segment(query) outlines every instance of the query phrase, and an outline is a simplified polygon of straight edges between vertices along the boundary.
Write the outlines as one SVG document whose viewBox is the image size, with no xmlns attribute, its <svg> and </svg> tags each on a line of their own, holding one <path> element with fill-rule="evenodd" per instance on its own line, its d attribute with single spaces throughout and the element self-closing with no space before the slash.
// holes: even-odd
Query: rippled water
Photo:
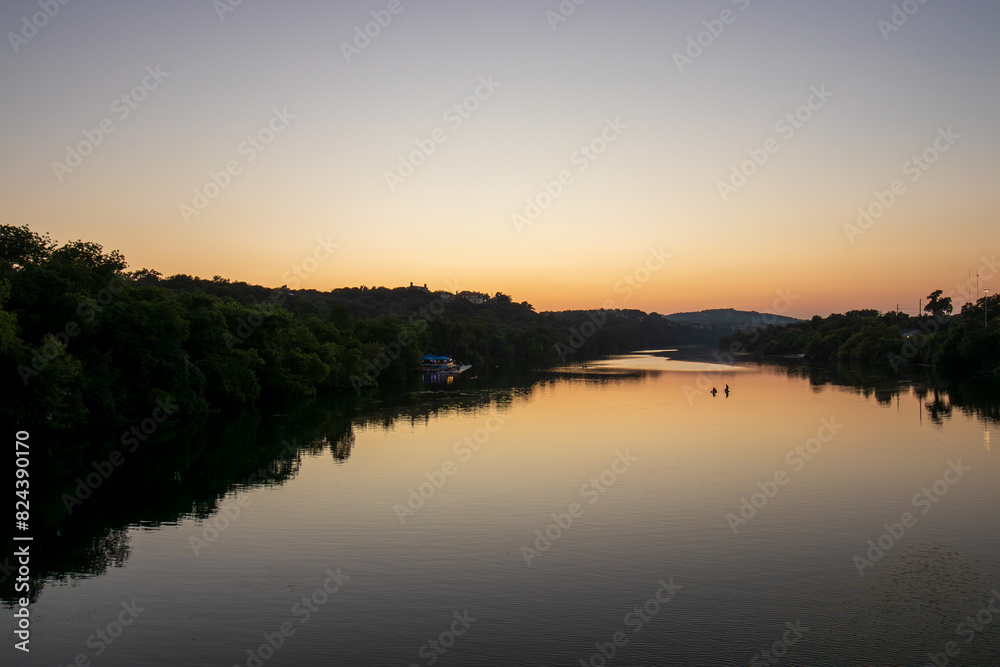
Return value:
<svg viewBox="0 0 1000 667">
<path fill-rule="evenodd" d="M 518 386 L 463 384 L 443 392 L 430 387 L 398 404 L 350 415 L 319 436 L 300 418 L 278 415 L 255 427 L 255 441 L 237 428 L 224 438 L 227 451 L 253 452 L 267 440 L 267 460 L 197 458 L 174 474 L 182 483 L 147 482 L 147 493 L 172 496 L 190 488 L 192 509 L 170 521 L 147 507 L 148 522 L 129 515 L 116 548 L 90 545 L 91 552 L 119 554 L 89 574 L 53 571 L 33 607 L 32 653 L 23 664 L 71 664 L 78 654 L 98 665 L 582 665 L 923 665 L 954 642 L 952 664 L 1000 666 L 1000 613 L 981 613 L 1000 588 L 1000 465 L 989 441 L 996 433 L 995 408 L 964 407 L 919 386 L 874 379 L 860 385 L 825 383 L 772 367 L 722 367 L 640 355 L 561 368 Z M 217 493 L 207 481 L 238 465 L 244 472 Z"/>
</svg>

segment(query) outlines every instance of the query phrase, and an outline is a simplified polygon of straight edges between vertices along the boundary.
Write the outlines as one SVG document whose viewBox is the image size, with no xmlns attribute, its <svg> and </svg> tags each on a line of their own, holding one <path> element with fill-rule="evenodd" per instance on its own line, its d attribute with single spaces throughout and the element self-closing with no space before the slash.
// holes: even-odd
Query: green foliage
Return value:
<svg viewBox="0 0 1000 667">
<path fill-rule="evenodd" d="M 4 304 L 8 299 L 10 292 L 10 285 L 9 281 L 4 280 L 0 282 L 0 355 L 8 356 L 12 355 L 20 349 L 21 344 L 16 332 L 16 325 L 17 319 L 15 314 L 4 309 Z"/>
<path fill-rule="evenodd" d="M 912 317 L 894 312 L 880 314 L 874 310 L 855 310 L 823 318 L 817 315 L 807 322 L 791 324 L 783 328 L 772 326 L 751 331 L 740 331 L 720 339 L 720 348 L 741 350 L 758 356 L 803 354 L 806 359 L 847 363 L 888 363 L 895 370 L 904 365 L 915 364 L 932 365 L 944 372 L 970 373 L 977 372 L 994 373 L 1000 366 L 1000 318 L 991 315 L 988 328 L 984 322 L 988 311 L 1000 316 L 1000 298 L 996 304 L 981 298 L 977 304 L 967 304 L 960 315 L 952 317 L 951 298 L 942 298 L 943 291 L 939 290 L 929 294 L 926 310 L 935 316 Z"/>
<path fill-rule="evenodd" d="M 41 263 L 48 257 L 55 246 L 47 234 L 43 236 L 31 231 L 27 225 L 16 227 L 8 225 L 0 225 L 0 271 L 3 271 L 5 277 L 16 270 Z"/>
<path fill-rule="evenodd" d="M 347 288 L 330 291 L 271 289 L 218 277 L 208 280 L 181 275 L 164 278 L 152 269 L 129 271 L 122 255 L 90 242 L 73 241 L 60 246 L 24 227 L 0 226 L 0 357 L 8 370 L 3 382 L 6 399 L 0 412 L 16 421 L 26 419 L 54 429 L 135 422 L 149 416 L 157 400 L 173 402 L 188 416 L 249 404 L 263 398 L 353 393 L 357 388 L 401 381 L 418 366 L 423 353 L 447 354 L 486 373 L 499 366 L 541 366 L 561 361 L 556 345 L 575 340 L 571 352 L 580 357 L 682 342 L 680 333 L 691 329 L 639 311 L 536 313 L 531 305 L 499 292 L 479 304 L 451 294 L 434 294 L 424 288 Z"/>
</svg>

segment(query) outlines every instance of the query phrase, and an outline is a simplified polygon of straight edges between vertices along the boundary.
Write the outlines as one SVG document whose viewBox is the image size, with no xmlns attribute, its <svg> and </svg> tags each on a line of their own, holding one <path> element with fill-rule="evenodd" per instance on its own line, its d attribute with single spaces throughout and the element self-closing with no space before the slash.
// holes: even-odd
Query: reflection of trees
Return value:
<svg viewBox="0 0 1000 667">
<path fill-rule="evenodd" d="M 545 383 L 631 383 L 644 381 L 645 373 L 589 373 L 584 374 L 552 372 L 529 378 L 485 378 L 470 392 L 462 382 L 429 390 L 417 381 L 414 392 L 384 393 L 363 402 L 320 399 L 296 406 L 264 406 L 235 415 L 229 414 L 188 426 L 125 455 L 125 463 L 70 514 L 63 505 L 63 494 L 73 494 L 78 478 L 92 472 L 92 462 L 106 461 L 110 449 L 66 444 L 49 452 L 47 461 L 32 468 L 33 511 L 32 574 L 29 593 L 14 592 L 16 566 L 6 554 L 0 558 L 0 599 L 9 605 L 20 596 L 36 600 L 46 582 L 96 576 L 125 563 L 130 554 L 129 535 L 133 527 L 153 528 L 191 518 L 205 519 L 218 512 L 224 498 L 236 491 L 263 485 L 279 485 L 297 475 L 303 454 L 322 454 L 328 447 L 335 462 L 346 464 L 355 446 L 355 428 L 392 428 L 399 423 L 421 424 L 446 414 L 473 414 L 486 409 L 504 410 Z M 908 391 L 925 403 L 932 422 L 941 424 L 956 409 L 987 422 L 1000 423 L 1000 387 L 986 379 L 944 381 L 927 372 L 900 377 L 853 368 L 780 363 L 771 364 L 791 376 L 806 378 L 815 390 L 834 385 L 873 399 L 884 406 Z"/>
<path fill-rule="evenodd" d="M 606 367 L 584 364 L 558 368 L 547 371 L 546 375 L 552 380 L 571 384 L 576 383 L 595 385 L 632 384 L 657 377 L 661 371 L 636 368 Z"/>
<path fill-rule="evenodd" d="M 32 528 L 32 575 L 30 599 L 35 600 L 45 579 L 65 580 L 101 575 L 110 567 L 122 567 L 130 553 L 128 538 L 131 527 L 154 528 L 193 517 L 205 519 L 217 511 L 223 498 L 235 488 L 264 483 L 280 483 L 296 474 L 299 465 L 296 447 L 286 450 L 278 433 L 261 422 L 259 411 L 248 411 L 239 415 L 192 424 L 162 439 L 149 439 L 133 452 L 123 452 L 124 463 L 78 503 L 72 501 L 81 487 L 79 480 L 94 472 L 93 464 L 106 462 L 112 448 L 95 445 L 84 450 L 67 446 L 66 453 L 53 446 L 48 463 L 33 468 L 33 491 L 42 500 Z M 0 597 L 7 603 L 15 598 L 12 576 L 0 581 Z"/>
<path fill-rule="evenodd" d="M 51 526 L 32 526 L 31 559 L 31 577 L 28 583 L 29 591 L 15 591 L 18 564 L 16 559 L 6 555 L 0 566 L 3 575 L 0 581 L 0 600 L 7 606 L 11 606 L 17 598 L 26 597 L 33 602 L 37 599 L 47 580 L 63 581 L 99 575 L 107 571 L 109 567 L 123 567 L 131 552 L 127 527 L 111 528 L 102 533 L 76 532 L 66 532 Z M 65 569 L 66 564 L 73 564 L 72 569 Z"/>
<path fill-rule="evenodd" d="M 92 463 L 106 461 L 112 447 L 64 445 L 65 452 L 51 451 L 49 461 L 32 469 L 32 489 L 41 506 L 34 515 L 30 591 L 14 591 L 17 563 L 0 557 L 0 600 L 9 607 L 20 596 L 36 601 L 46 581 L 64 581 L 103 575 L 109 568 L 123 566 L 130 554 L 129 537 L 131 528 L 151 529 L 192 518 L 207 519 L 220 510 L 223 500 L 234 492 L 264 485 L 280 485 L 298 475 L 302 454 L 319 454 L 328 448 L 336 463 L 346 463 L 355 445 L 355 426 L 391 429 L 398 421 L 427 421 L 438 414 L 479 411 L 492 406 L 502 410 L 533 390 L 535 380 L 499 381 L 481 391 L 420 391 L 381 396 L 362 405 L 354 401 L 317 400 L 294 406 L 264 406 L 235 415 L 220 416 L 187 426 L 159 440 L 150 439 L 133 453 L 124 453 L 125 463 L 69 513 L 63 502 L 64 494 L 74 495 L 78 479 L 93 472 Z"/>
<path fill-rule="evenodd" d="M 355 443 L 355 435 L 353 429 L 347 432 L 344 436 L 340 438 L 330 445 L 333 458 L 339 463 L 343 463 L 350 455 Z"/>
<path fill-rule="evenodd" d="M 942 424 L 945 419 L 950 419 L 952 411 L 951 403 L 944 401 L 939 392 L 935 388 L 933 399 L 926 404 L 926 408 L 933 423 L 938 424 Z"/>
<path fill-rule="evenodd" d="M 1000 423 L 1000 383 L 989 377 L 969 377 L 958 380 L 939 376 L 930 369 L 913 369 L 906 373 L 879 373 L 878 368 L 842 365 L 822 365 L 769 361 L 765 365 L 781 369 L 790 376 L 807 379 L 815 390 L 828 386 L 837 386 L 875 400 L 881 405 L 886 406 L 901 395 L 912 391 L 913 395 L 924 404 L 932 423 L 939 424 L 950 418 L 956 407 L 964 414 L 979 419 L 986 423 Z"/>
<path fill-rule="evenodd" d="M 836 386 L 850 390 L 867 398 L 874 398 L 878 403 L 886 405 L 902 393 L 908 390 L 909 384 L 902 383 L 894 376 L 882 375 L 855 366 L 824 366 L 802 363 L 774 363 L 768 364 L 782 368 L 789 376 L 806 378 L 813 387 Z"/>
<path fill-rule="evenodd" d="M 876 389 L 874 392 L 874 397 L 877 403 L 883 406 L 888 406 L 892 404 L 894 398 L 898 396 L 899 392 L 885 389 Z"/>
<path fill-rule="evenodd" d="M 947 394 L 949 405 L 960 409 L 963 414 L 976 417 L 987 423 L 1000 424 L 1000 381 L 983 378 L 971 378 L 961 382 L 955 382 L 945 385 L 944 389 Z"/>
</svg>

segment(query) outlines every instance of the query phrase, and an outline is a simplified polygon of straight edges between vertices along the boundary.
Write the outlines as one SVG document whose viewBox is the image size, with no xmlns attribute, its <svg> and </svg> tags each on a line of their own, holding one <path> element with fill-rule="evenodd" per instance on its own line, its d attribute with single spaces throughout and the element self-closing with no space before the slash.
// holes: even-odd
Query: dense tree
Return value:
<svg viewBox="0 0 1000 667">
<path fill-rule="evenodd" d="M 760 356 L 800 354 L 811 360 L 889 364 L 895 370 L 905 365 L 918 364 L 932 365 L 945 372 L 1000 372 L 1000 330 L 996 316 L 985 321 L 990 309 L 1000 314 L 1000 299 L 995 303 L 982 298 L 975 304 L 967 304 L 960 315 L 950 316 L 952 309 L 951 299 L 938 290 L 929 295 L 926 310 L 931 316 L 912 317 L 892 311 L 881 315 L 875 310 L 856 310 L 823 318 L 817 315 L 807 322 L 789 324 L 785 327 L 773 326 L 751 331 L 743 331 L 721 338 L 721 349 L 740 351 Z"/>
<path fill-rule="evenodd" d="M 167 277 L 147 268 L 129 272 L 124 256 L 92 242 L 72 241 L 61 246 L 25 227 L 0 226 L 0 359 L 8 370 L 2 382 L 5 397 L 0 412 L 16 421 L 26 419 L 54 428 L 133 422 L 147 417 L 156 405 L 176 405 L 179 412 L 194 415 L 274 397 L 284 398 L 374 390 L 381 384 L 398 382 L 419 365 L 420 357 L 427 352 L 450 355 L 486 373 L 499 366 L 541 366 L 578 358 L 683 342 L 692 329 L 640 311 L 572 311 L 542 314 L 500 292 L 478 304 L 449 293 L 433 293 L 425 288 L 347 287 L 330 291 L 273 289 L 216 276 L 209 280 L 183 275 Z"/>
</svg>

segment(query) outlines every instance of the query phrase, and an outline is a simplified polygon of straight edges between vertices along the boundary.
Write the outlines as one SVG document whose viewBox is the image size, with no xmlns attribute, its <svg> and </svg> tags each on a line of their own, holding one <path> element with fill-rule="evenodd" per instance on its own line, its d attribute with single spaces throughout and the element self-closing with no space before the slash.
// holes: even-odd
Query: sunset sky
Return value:
<svg viewBox="0 0 1000 667">
<path fill-rule="evenodd" d="M 371 0 L 352 2 L 237 0 L 43 2 L 7 0 L 1 5 L 0 222 L 49 232 L 58 242 L 80 238 L 123 251 L 131 267 L 253 282 L 316 288 L 418 285 L 508 293 L 540 310 L 599 307 L 603 302 L 660 313 L 723 307 L 779 312 L 801 317 L 859 308 L 916 310 L 918 298 L 943 288 L 963 304 L 969 269 L 992 276 L 979 286 L 998 290 L 998 254 L 1000 119 L 1000 4 L 994 1 L 738 1 L 568 0 Z M 658 270 L 647 263 L 654 252 L 671 255 Z M 874 214 L 859 224 L 859 206 Z"/>
</svg>

